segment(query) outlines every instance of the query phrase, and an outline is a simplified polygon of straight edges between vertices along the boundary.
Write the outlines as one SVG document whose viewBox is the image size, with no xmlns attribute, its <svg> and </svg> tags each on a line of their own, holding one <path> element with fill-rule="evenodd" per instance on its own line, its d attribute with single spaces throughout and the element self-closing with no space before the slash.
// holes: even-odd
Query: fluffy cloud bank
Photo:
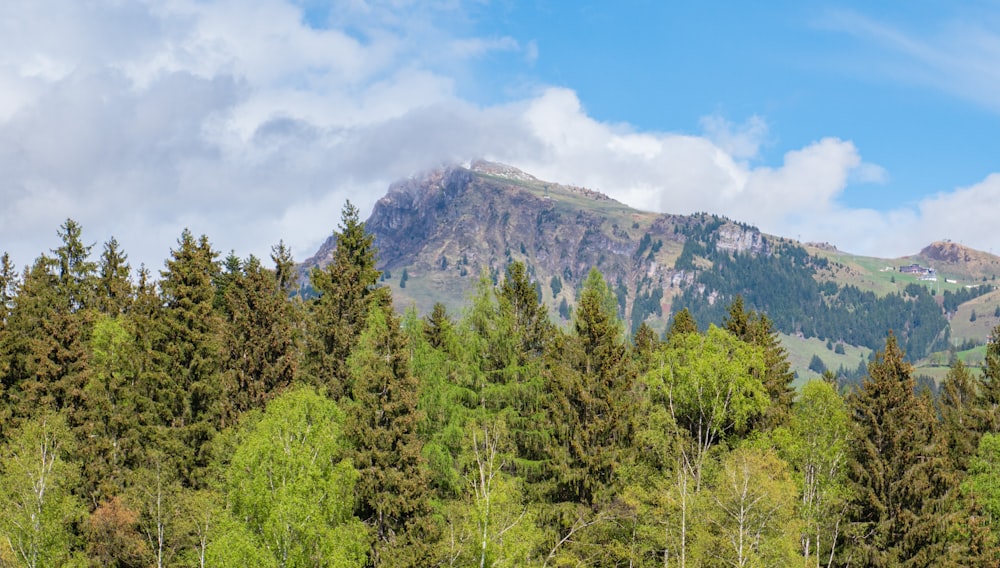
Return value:
<svg viewBox="0 0 1000 568">
<path fill-rule="evenodd" d="M 254 2 L 173 0 L 151 3 L 8 2 L 0 6 L 0 244 L 21 266 L 56 245 L 56 229 L 67 216 L 79 220 L 92 243 L 116 236 L 133 260 L 158 268 L 184 227 L 208 235 L 219 250 L 266 256 L 270 246 L 283 238 L 300 259 L 308 256 L 337 225 L 342 204 L 349 198 L 366 213 L 391 181 L 442 164 L 484 157 L 513 164 L 542 178 L 592 187 L 639 208 L 676 213 L 710 211 L 758 225 L 764 231 L 810 240 L 827 240 L 846 250 L 894 255 L 914 252 L 932 238 L 947 237 L 989 250 L 1000 240 L 968 216 L 987 214 L 975 204 L 1000 197 L 1000 178 L 994 177 L 895 211 L 847 210 L 837 200 L 850 183 L 880 181 L 886 174 L 864 160 L 851 142 L 830 137 L 787 152 L 780 164 L 762 166 L 756 154 L 769 135 L 765 119 L 756 117 L 736 126 L 717 116 L 704 118 L 701 133 L 650 132 L 592 119 L 571 89 L 538 85 L 500 105 L 483 106 L 459 97 L 457 82 L 488 53 L 514 54 L 529 62 L 544 55 L 533 42 L 463 36 L 447 24 L 454 8 L 450 3 L 349 3 L 313 22 L 296 5 L 277 0 Z"/>
</svg>

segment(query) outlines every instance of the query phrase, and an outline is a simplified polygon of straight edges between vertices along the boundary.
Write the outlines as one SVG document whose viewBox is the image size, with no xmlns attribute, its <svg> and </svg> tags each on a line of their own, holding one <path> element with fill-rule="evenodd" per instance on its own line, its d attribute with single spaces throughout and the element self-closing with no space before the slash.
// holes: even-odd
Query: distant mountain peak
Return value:
<svg viewBox="0 0 1000 568">
<path fill-rule="evenodd" d="M 933 260 L 952 263 L 967 263 L 972 261 L 984 253 L 949 240 L 935 241 L 920 251 L 920 255 Z"/>
<path fill-rule="evenodd" d="M 524 182 L 540 182 L 537 178 L 515 167 L 500 163 L 481 160 L 476 160 L 471 163 L 470 170 L 474 172 Z"/>
</svg>

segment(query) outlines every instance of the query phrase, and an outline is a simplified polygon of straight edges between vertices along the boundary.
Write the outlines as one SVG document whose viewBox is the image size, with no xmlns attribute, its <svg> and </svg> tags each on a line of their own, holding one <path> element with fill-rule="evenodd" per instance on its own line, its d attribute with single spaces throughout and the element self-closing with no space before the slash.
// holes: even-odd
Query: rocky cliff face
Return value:
<svg viewBox="0 0 1000 568">
<path fill-rule="evenodd" d="M 487 162 L 475 162 L 470 168 L 454 167 L 440 169 L 392 184 L 386 195 L 377 202 L 365 227 L 374 235 L 382 269 L 393 276 L 387 280 L 403 305 L 416 304 L 421 311 L 428 310 L 435 300 L 455 308 L 462 305 L 481 273 L 497 280 L 511 261 L 523 261 L 540 286 L 542 295 L 555 313 L 561 303 L 573 305 L 578 288 L 592 267 L 598 268 L 624 299 L 624 317 L 629 318 L 639 298 L 647 312 L 658 303 L 663 314 L 669 313 L 670 300 L 681 286 L 692 281 L 695 271 L 679 271 L 672 268 L 692 227 L 717 217 L 662 215 L 634 210 L 594 190 L 545 182 L 515 168 Z M 755 228 L 724 221 L 717 230 L 717 245 L 720 249 L 753 254 L 767 253 L 767 241 Z M 333 243 L 331 238 L 306 265 L 324 264 L 331 258 Z M 407 270 L 406 288 L 398 287 L 401 270 Z"/>
</svg>

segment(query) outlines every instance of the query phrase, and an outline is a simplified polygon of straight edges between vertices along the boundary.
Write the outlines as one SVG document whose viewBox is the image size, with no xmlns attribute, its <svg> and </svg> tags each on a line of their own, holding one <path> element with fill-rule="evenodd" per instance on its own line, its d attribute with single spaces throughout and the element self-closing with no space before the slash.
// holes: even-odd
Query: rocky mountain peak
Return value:
<svg viewBox="0 0 1000 568">
<path fill-rule="evenodd" d="M 920 255 L 933 260 L 952 263 L 967 262 L 971 261 L 979 252 L 957 243 L 947 240 L 934 242 L 921 250 Z"/>
</svg>

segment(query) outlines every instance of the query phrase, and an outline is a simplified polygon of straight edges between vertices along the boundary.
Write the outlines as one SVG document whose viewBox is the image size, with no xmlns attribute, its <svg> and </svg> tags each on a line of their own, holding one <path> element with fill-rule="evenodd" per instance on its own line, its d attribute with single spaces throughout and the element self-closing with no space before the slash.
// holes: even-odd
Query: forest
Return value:
<svg viewBox="0 0 1000 568">
<path fill-rule="evenodd" d="M 68 219 L 57 232 L 61 245 L 20 270 L 3 254 L 0 279 L 0 566 L 223 567 L 582 566 L 679 567 L 838 566 L 1000 566 L 1000 329 L 994 332 L 981 373 L 956 362 L 935 396 L 917 387 L 901 341 L 885 329 L 861 384 L 839 391 L 832 374 L 793 391 L 793 374 L 769 315 L 748 309 L 737 293 L 719 325 L 700 326 L 690 310 L 677 311 L 664 335 L 620 321 L 615 291 L 596 270 L 590 271 L 567 326 L 555 325 L 524 265 L 514 261 L 496 282 L 486 274 L 461 313 L 396 311 L 389 289 L 382 285 L 373 240 L 349 202 L 343 210 L 333 262 L 308 275 L 313 296 L 303 297 L 288 247 L 275 245 L 269 262 L 214 251 L 209 239 L 184 230 L 159 272 L 131 267 L 122 246 L 113 237 L 95 252 L 77 222 Z"/>
<path fill-rule="evenodd" d="M 810 255 L 799 245 L 787 243 L 771 244 L 768 254 L 731 253 L 716 248 L 716 229 L 724 222 L 718 217 L 686 228 L 686 241 L 676 264 L 676 269 L 695 270 L 697 286 L 687 286 L 672 306 L 674 313 L 686 308 L 703 327 L 710 323 L 723 321 L 726 316 L 726 301 L 714 301 L 714 293 L 724 300 L 742 296 L 748 305 L 767 314 L 778 331 L 876 349 L 883 348 L 887 330 L 894 330 L 901 348 L 912 363 L 935 352 L 947 350 L 950 338 L 947 315 L 955 312 L 960 304 L 994 290 L 990 283 L 954 291 L 945 290 L 940 307 L 929 288 L 912 282 L 901 291 L 880 296 L 852 285 L 839 285 L 831 281 L 820 282 L 815 278 L 817 269 L 829 267 L 828 259 Z M 697 256 L 711 263 L 710 267 L 697 270 L 694 261 Z"/>
</svg>

